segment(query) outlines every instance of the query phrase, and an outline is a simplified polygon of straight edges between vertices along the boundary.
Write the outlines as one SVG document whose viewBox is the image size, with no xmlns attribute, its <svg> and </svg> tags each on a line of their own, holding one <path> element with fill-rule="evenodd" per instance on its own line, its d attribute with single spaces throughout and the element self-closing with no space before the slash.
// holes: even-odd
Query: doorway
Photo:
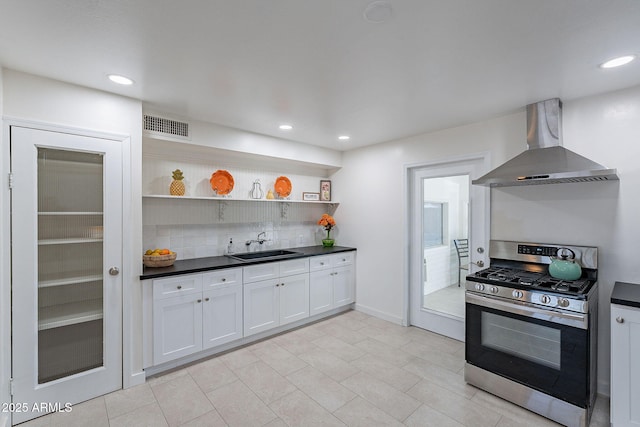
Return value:
<svg viewBox="0 0 640 427">
<path fill-rule="evenodd" d="M 122 388 L 122 278 L 119 273 L 122 263 L 122 144 L 116 140 L 12 126 L 10 131 L 11 155 L 11 168 L 15 181 L 12 190 L 12 390 L 13 401 L 23 410 L 13 413 L 13 423 L 19 423 L 54 411 L 68 411 L 71 405 Z"/>
<path fill-rule="evenodd" d="M 487 170 L 484 156 L 454 161 L 420 166 L 409 169 L 410 196 L 408 209 L 410 213 L 409 324 L 463 341 L 464 337 L 464 306 L 465 276 L 481 268 L 486 261 L 484 250 L 489 235 L 488 226 L 488 192 L 486 188 L 471 185 L 471 181 Z"/>
<path fill-rule="evenodd" d="M 464 319 L 464 272 L 468 271 L 468 257 L 458 257 L 455 242 L 468 241 L 469 175 L 422 178 L 423 196 L 422 228 L 423 240 L 423 296 L 422 307 L 458 318 Z"/>
</svg>

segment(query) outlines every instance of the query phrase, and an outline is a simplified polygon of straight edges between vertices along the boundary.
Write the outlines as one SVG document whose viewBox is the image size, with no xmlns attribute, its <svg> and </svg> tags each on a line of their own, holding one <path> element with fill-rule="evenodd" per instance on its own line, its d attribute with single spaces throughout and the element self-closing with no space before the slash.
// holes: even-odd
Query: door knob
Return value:
<svg viewBox="0 0 640 427">
<path fill-rule="evenodd" d="M 480 260 L 478 260 L 477 262 L 476 260 L 476 265 L 479 267 L 484 267 L 484 261 Z"/>
<path fill-rule="evenodd" d="M 477 252 L 481 254 L 484 253 L 484 248 L 482 247 L 478 247 L 477 250 Z"/>
<path fill-rule="evenodd" d="M 115 276 L 119 274 L 119 269 L 116 267 L 111 267 L 109 270 L 109 274 L 113 276 Z"/>
<path fill-rule="evenodd" d="M 624 323 L 624 318 L 620 317 L 616 317 L 616 322 L 618 323 L 622 323 L 620 324 Z"/>
</svg>

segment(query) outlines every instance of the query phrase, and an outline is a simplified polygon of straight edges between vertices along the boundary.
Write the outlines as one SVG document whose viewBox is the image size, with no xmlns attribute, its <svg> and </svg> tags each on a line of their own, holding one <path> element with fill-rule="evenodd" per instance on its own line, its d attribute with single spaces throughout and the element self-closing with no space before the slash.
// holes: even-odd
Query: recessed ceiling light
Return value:
<svg viewBox="0 0 640 427">
<path fill-rule="evenodd" d="M 288 124 L 283 124 L 279 126 L 279 129 L 284 130 L 292 130 L 293 128 L 293 126 Z"/>
<path fill-rule="evenodd" d="M 112 82 L 123 85 L 132 85 L 134 81 L 124 76 L 119 75 L 115 74 L 111 74 L 107 76 Z"/>
<path fill-rule="evenodd" d="M 338 137 L 339 140 L 343 140 L 343 141 L 351 139 L 349 138 L 351 137 L 346 135 L 342 135 Z"/>
<path fill-rule="evenodd" d="M 367 22 L 374 23 L 383 23 L 387 21 L 391 18 L 393 14 L 393 10 L 392 6 L 389 2 L 385 1 L 375 1 L 367 5 L 363 13 L 364 18 Z"/>
<path fill-rule="evenodd" d="M 618 67 L 629 63 L 635 59 L 637 57 L 634 55 L 626 55 L 609 60 L 600 65 L 600 67 L 605 69 Z"/>
</svg>

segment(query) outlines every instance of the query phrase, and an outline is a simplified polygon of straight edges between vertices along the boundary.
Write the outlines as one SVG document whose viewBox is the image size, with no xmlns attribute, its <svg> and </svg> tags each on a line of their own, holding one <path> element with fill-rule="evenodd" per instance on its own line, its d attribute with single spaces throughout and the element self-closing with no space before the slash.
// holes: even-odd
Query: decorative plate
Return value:
<svg viewBox="0 0 640 427">
<path fill-rule="evenodd" d="M 234 186 L 234 180 L 232 175 L 228 171 L 224 170 L 218 170 L 213 173 L 210 179 L 211 188 L 219 195 L 224 195 L 229 194 L 233 190 Z"/>
<path fill-rule="evenodd" d="M 291 192 L 292 186 L 290 181 L 286 176 L 281 176 L 275 179 L 274 189 L 279 196 L 283 198 L 289 196 Z"/>
</svg>

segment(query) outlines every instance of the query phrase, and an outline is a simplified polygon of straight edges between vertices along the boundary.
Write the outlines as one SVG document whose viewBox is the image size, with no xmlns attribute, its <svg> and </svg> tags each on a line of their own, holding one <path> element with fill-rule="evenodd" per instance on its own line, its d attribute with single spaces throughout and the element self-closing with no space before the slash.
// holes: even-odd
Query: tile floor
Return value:
<svg viewBox="0 0 640 427">
<path fill-rule="evenodd" d="M 465 295 L 465 283 L 464 278 L 460 287 L 456 284 L 446 287 L 431 293 L 424 296 L 423 306 L 428 309 L 462 318 L 465 316 L 465 303 L 464 299 Z"/>
<path fill-rule="evenodd" d="M 44 426 L 112 426 L 305 426 L 466 426 L 470 427 L 549 426 L 557 424 L 466 384 L 463 379 L 464 348 L 462 343 L 413 327 L 406 328 L 354 311 L 346 313 L 190 366 L 148 380 L 145 384 L 112 393 L 74 406 L 72 412 L 48 415 L 21 425 L 25 427 Z M 599 397 L 590 426 L 608 426 L 609 410 L 607 399 Z"/>
</svg>

